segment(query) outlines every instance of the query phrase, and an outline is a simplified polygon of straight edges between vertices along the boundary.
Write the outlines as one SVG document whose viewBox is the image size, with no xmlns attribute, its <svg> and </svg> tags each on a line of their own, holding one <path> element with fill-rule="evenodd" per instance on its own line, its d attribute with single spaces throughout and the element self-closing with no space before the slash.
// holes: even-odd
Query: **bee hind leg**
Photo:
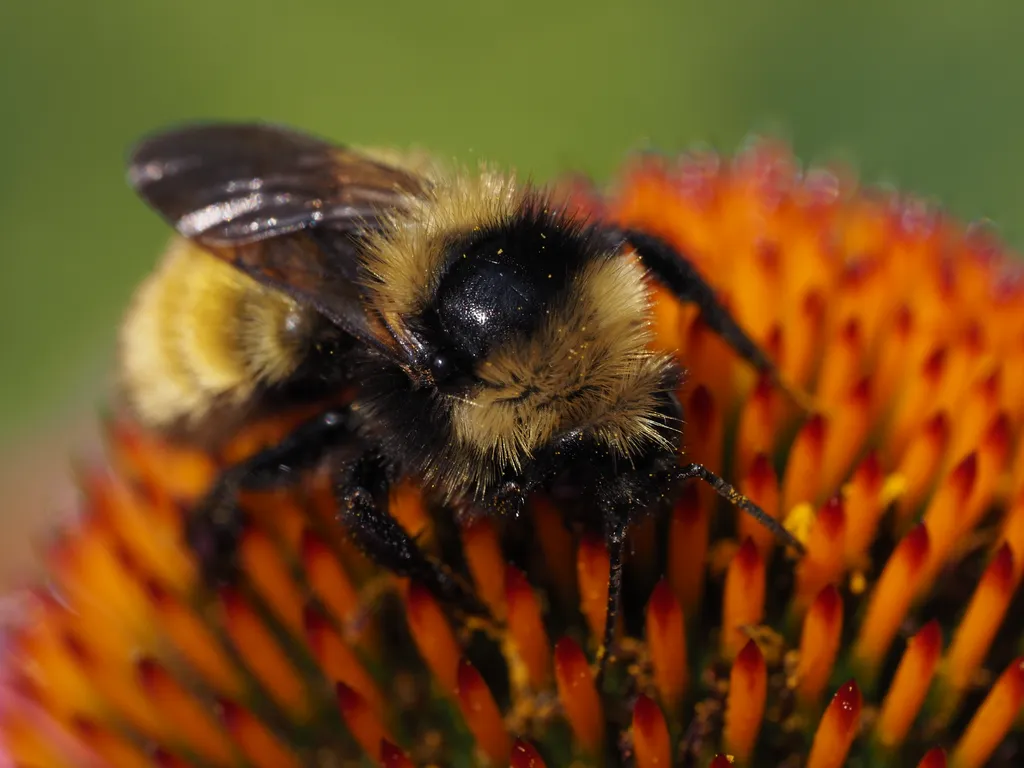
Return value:
<svg viewBox="0 0 1024 768">
<path fill-rule="evenodd" d="M 352 434 L 348 408 L 326 411 L 299 426 L 281 441 L 224 470 L 213 487 L 189 514 L 185 522 L 185 541 L 196 556 L 205 584 L 215 586 L 233 582 L 237 572 L 237 553 L 245 528 L 245 514 L 236 501 L 240 492 L 286 484 L 297 473 L 316 465 L 344 438 Z"/>
</svg>

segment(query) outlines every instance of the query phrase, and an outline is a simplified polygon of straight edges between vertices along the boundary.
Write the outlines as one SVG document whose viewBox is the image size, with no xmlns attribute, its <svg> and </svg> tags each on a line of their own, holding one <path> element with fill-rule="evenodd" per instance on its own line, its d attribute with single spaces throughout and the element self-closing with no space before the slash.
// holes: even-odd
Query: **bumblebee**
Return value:
<svg viewBox="0 0 1024 768">
<path fill-rule="evenodd" d="M 683 414 L 676 395 L 683 373 L 672 357 L 653 350 L 647 279 L 698 305 L 704 321 L 749 363 L 780 380 L 771 361 L 737 324 L 686 257 L 653 235 L 575 218 L 554 203 L 544 190 L 491 170 L 470 173 L 344 148 L 286 128 L 255 124 L 211 124 L 170 130 L 141 141 L 130 158 L 129 183 L 180 235 L 157 271 L 141 286 L 123 327 L 120 370 L 125 402 L 147 427 L 208 439 L 228 418 L 300 392 L 326 394 L 349 386 L 355 393 L 345 406 L 326 408 L 279 443 L 224 471 L 207 498 L 191 515 L 185 533 L 209 579 L 229 578 L 242 524 L 235 499 L 243 488 L 285 480 L 295 471 L 328 464 L 333 473 L 339 519 L 359 546 L 382 567 L 417 580 L 467 614 L 487 611 L 447 569 L 425 554 L 387 510 L 388 489 L 402 478 L 416 478 L 429 496 L 458 515 L 520 516 L 530 493 L 543 490 L 576 523 L 604 535 L 611 563 L 607 618 L 600 658 L 602 671 L 616 622 L 626 530 L 637 520 L 667 507 L 682 482 L 699 478 L 799 550 L 801 545 L 773 519 L 704 466 L 681 462 Z"/>
</svg>

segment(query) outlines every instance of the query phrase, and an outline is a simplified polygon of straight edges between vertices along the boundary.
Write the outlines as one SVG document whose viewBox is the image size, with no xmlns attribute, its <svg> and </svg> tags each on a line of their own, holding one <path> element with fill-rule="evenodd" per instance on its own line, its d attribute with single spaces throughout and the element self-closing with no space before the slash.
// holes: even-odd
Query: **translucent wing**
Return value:
<svg viewBox="0 0 1024 768">
<path fill-rule="evenodd" d="M 128 177 L 136 192 L 183 236 L 193 240 L 256 279 L 314 307 L 350 334 L 388 354 L 397 354 L 391 344 L 375 332 L 373 322 L 366 315 L 360 293 L 359 237 L 378 226 L 381 216 L 403 209 L 414 196 L 422 195 L 430 184 L 425 179 L 321 139 L 281 127 L 256 124 L 206 124 L 174 129 L 142 140 L 130 157 Z"/>
</svg>

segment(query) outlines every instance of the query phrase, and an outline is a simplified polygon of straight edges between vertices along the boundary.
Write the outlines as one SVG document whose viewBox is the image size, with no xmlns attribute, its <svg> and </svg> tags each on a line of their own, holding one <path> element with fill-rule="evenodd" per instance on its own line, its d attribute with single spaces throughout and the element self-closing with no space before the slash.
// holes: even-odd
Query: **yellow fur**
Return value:
<svg viewBox="0 0 1024 768">
<path fill-rule="evenodd" d="M 364 258 L 368 274 L 372 277 L 369 302 L 388 321 L 414 314 L 423 307 L 434 291 L 447 240 L 455 235 L 471 232 L 507 219 L 521 207 L 525 197 L 525 191 L 517 186 L 513 177 L 484 170 L 480 174 L 438 173 L 430 190 L 424 198 L 412 200 L 410 209 L 390 221 L 384 231 L 370 240 Z"/>
<path fill-rule="evenodd" d="M 122 389 L 130 407 L 149 426 L 165 427 L 181 421 L 196 424 L 218 404 L 241 406 L 261 384 L 279 383 L 292 373 L 300 361 L 308 319 L 304 311 L 287 295 L 265 288 L 246 275 L 185 240 L 174 239 L 158 269 L 139 287 L 122 328 L 120 343 L 120 368 Z"/>
</svg>

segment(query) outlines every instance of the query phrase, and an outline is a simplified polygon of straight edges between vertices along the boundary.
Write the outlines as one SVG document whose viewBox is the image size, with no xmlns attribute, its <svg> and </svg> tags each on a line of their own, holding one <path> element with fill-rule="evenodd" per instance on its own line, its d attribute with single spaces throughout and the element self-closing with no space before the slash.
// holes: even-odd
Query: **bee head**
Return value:
<svg viewBox="0 0 1024 768">
<path fill-rule="evenodd" d="M 642 268 L 602 244 L 597 232 L 540 207 L 523 210 L 497 225 L 449 240 L 444 267 L 420 313 L 410 325 L 421 347 L 419 367 L 439 393 L 447 396 L 456 439 L 494 460 L 498 472 L 527 464 L 563 433 L 581 430 L 619 455 L 629 455 L 658 436 L 656 401 L 671 378 L 662 358 L 650 352 L 646 293 Z"/>
<path fill-rule="evenodd" d="M 662 440 L 663 423 L 658 404 L 675 383 L 667 357 L 651 351 L 649 304 L 642 266 L 622 254 L 600 226 L 583 224 L 550 204 L 542 195 L 516 187 L 511 181 L 486 176 L 471 184 L 440 187 L 437 198 L 373 243 L 367 254 L 372 304 L 382 316 L 393 318 L 392 332 L 409 357 L 408 373 L 417 388 L 433 389 L 454 443 L 477 455 L 495 477 L 533 461 L 561 435 L 577 429 L 621 458 Z"/>
</svg>

